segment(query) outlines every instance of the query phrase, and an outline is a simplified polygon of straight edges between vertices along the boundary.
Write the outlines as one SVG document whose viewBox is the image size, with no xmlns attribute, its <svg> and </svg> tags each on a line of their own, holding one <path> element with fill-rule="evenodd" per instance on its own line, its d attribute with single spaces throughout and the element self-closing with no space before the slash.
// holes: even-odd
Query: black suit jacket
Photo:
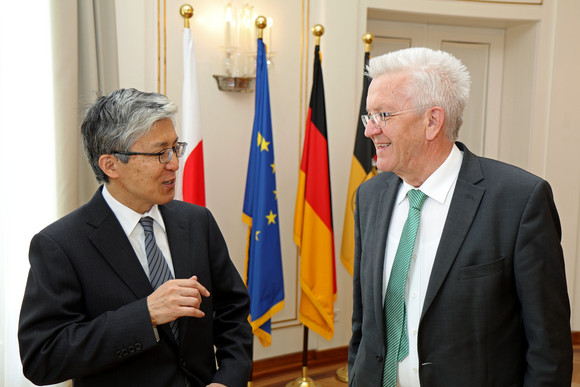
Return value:
<svg viewBox="0 0 580 387">
<path fill-rule="evenodd" d="M 419 375 L 422 386 L 460 387 L 497 386 L 571 386 L 572 354 L 569 305 L 561 244 L 561 229 L 551 190 L 547 182 L 518 168 L 496 161 L 475 156 L 461 143 L 456 144 L 465 153 L 432 270 L 421 316 L 418 335 Z M 394 173 L 382 173 L 360 186 L 357 195 L 355 222 L 355 244 L 353 334 L 349 349 L 349 381 L 351 386 L 380 386 L 385 351 L 384 340 L 382 290 L 385 247 L 392 211 L 401 181 Z"/>
<path fill-rule="evenodd" d="M 20 350 L 25 376 L 36 384 L 50 384 L 73 378 L 75 386 L 184 386 L 186 375 L 191 386 L 204 386 L 213 381 L 230 386 L 246 386 L 251 364 L 252 331 L 247 319 L 249 312 L 249 297 L 245 286 L 229 257 L 225 241 L 211 213 L 205 208 L 177 201 L 159 207 L 164 220 L 176 278 L 189 278 L 195 274 L 212 295 L 202 301 L 203 318 L 178 318 L 180 344 L 176 343 L 167 324 L 159 327 L 160 342 L 156 341 L 145 298 L 153 292 L 152 286 L 119 222 L 106 203 L 100 189 L 89 203 L 44 229 L 33 238 L 30 247 L 30 272 L 22 305 L 19 329 Z"/>
</svg>

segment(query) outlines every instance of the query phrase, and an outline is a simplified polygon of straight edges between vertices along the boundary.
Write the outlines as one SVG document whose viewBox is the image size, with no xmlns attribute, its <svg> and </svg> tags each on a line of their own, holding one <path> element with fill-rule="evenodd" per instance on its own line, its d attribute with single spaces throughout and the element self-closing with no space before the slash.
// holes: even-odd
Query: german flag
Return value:
<svg viewBox="0 0 580 387">
<path fill-rule="evenodd" d="M 294 219 L 294 240 L 300 251 L 300 280 L 301 294 L 299 312 L 299 319 L 307 327 L 328 340 L 332 339 L 334 332 L 334 302 L 336 298 L 336 274 L 329 165 L 324 91 L 320 55 L 320 47 L 318 43 L 315 47 L 314 60 L 313 82 L 306 125 Z"/>
<path fill-rule="evenodd" d="M 356 190 L 361 183 L 368 180 L 377 174 L 376 166 L 374 164 L 376 156 L 375 146 L 370 138 L 365 137 L 364 132 L 365 129 L 361 119 L 359 117 L 355 138 L 355 143 L 352 161 L 345 214 L 341 248 L 341 261 L 349 273 L 353 276 L 354 256 L 355 247 L 354 240 L 354 223 L 355 201 Z M 359 116 L 367 113 L 366 108 L 366 99 L 371 79 L 363 74 L 363 87 L 359 112 Z M 364 58 L 365 70 L 370 58 L 370 54 L 367 50 Z"/>
</svg>

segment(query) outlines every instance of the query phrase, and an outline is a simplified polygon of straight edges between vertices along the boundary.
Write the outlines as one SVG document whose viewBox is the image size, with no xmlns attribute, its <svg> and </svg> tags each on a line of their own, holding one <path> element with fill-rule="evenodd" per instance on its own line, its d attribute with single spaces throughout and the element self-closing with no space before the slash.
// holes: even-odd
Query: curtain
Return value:
<svg viewBox="0 0 580 387">
<path fill-rule="evenodd" d="M 3 145 L 0 161 L 4 178 L 0 194 L 0 202 L 3 206 L 0 222 L 0 386 L 20 387 L 33 385 L 22 374 L 17 341 L 17 326 L 21 302 L 28 271 L 28 245 L 32 236 L 42 228 L 86 202 L 94 194 L 97 184 L 83 152 L 79 129 L 84 110 L 100 95 L 118 88 L 115 0 L 50 0 L 33 3 L 34 18 L 25 18 L 30 15 L 31 3 L 12 1 L 0 3 L 0 113 L 0 139 Z M 59 386 L 68 386 L 71 382 L 64 382 Z"/>
<path fill-rule="evenodd" d="M 99 95 L 106 94 L 118 88 L 118 63 L 116 29 L 115 0 L 51 0 L 51 10 L 53 39 L 55 92 L 55 114 L 57 149 L 57 190 L 57 212 L 59 216 L 65 215 L 90 199 L 97 188 L 97 183 L 83 151 L 80 136 L 80 125 L 85 111 L 96 99 Z M 78 61 L 70 60 L 78 57 Z"/>
</svg>

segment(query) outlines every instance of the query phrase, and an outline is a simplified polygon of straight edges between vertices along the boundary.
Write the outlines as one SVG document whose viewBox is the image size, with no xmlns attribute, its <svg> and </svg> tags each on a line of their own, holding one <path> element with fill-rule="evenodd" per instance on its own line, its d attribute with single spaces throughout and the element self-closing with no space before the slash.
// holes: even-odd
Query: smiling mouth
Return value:
<svg viewBox="0 0 580 387">
<path fill-rule="evenodd" d="M 169 180 L 162 183 L 165 185 L 171 185 L 175 183 L 175 179 L 171 179 L 173 180 Z"/>
<path fill-rule="evenodd" d="M 385 149 L 391 145 L 391 143 L 382 143 L 374 142 L 375 144 L 376 149 L 380 150 L 381 149 Z"/>
</svg>

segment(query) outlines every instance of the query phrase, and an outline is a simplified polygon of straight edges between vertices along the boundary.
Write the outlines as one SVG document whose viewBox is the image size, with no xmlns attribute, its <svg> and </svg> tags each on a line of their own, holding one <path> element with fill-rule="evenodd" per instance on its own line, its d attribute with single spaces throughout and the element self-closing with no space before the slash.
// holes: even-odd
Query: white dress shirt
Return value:
<svg viewBox="0 0 580 387">
<path fill-rule="evenodd" d="M 462 162 L 463 156 L 462 152 L 454 145 L 449 155 L 445 161 L 418 189 L 428 196 L 423 205 L 415 246 L 410 264 L 405 291 L 405 297 L 407 312 L 407 322 L 409 346 L 409 354 L 398 366 L 398 372 L 397 385 L 401 387 L 420 387 L 418 370 L 419 366 L 417 342 L 419 322 L 433 264 L 444 226 Z M 404 182 L 400 186 L 390 223 L 385 252 L 383 286 L 383 305 L 390 273 L 409 208 L 409 202 L 407 198 L 407 191 L 416 188 Z"/>
<path fill-rule="evenodd" d="M 175 275 L 164 223 L 161 214 L 157 205 L 154 205 L 147 213 L 141 214 L 124 205 L 114 198 L 108 191 L 105 184 L 102 191 L 103 197 L 117 218 L 126 234 L 145 272 L 149 278 L 149 268 L 145 248 L 145 236 L 143 228 L 139 223 L 140 218 L 149 216 L 154 219 L 153 226 L 156 243 L 163 253 L 174 279 Z"/>
</svg>

